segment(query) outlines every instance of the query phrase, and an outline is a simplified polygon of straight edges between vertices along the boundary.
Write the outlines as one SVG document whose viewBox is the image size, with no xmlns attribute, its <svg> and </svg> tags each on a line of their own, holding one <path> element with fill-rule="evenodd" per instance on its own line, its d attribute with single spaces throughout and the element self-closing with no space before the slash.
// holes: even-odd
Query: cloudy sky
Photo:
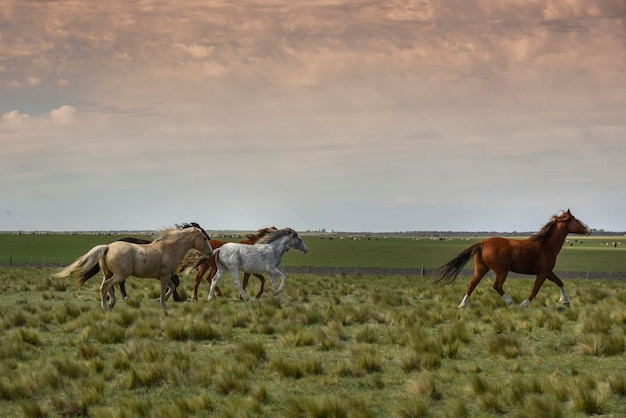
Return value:
<svg viewBox="0 0 626 418">
<path fill-rule="evenodd" d="M 196 220 L 206 228 L 251 230 L 273 225 L 301 230 L 376 231 L 451 230 L 535 231 L 555 213 L 568 208 L 592 228 L 626 231 L 626 3 L 622 0 L 358 0 L 126 1 L 52 1 L 0 0 L 0 230 L 70 230 L 155 229 Z"/>
</svg>

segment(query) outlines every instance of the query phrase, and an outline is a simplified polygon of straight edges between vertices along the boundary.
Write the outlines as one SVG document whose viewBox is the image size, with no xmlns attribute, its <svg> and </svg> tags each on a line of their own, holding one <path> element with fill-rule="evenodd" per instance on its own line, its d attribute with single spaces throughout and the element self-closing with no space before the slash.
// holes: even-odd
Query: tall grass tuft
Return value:
<svg viewBox="0 0 626 418">
<path fill-rule="evenodd" d="M 377 328 L 371 325 L 366 325 L 360 328 L 357 332 L 355 336 L 356 341 L 360 343 L 365 343 L 372 344 L 377 343 L 379 338 Z"/>
<path fill-rule="evenodd" d="M 426 396 L 434 400 L 441 400 L 443 397 L 443 393 L 440 385 L 431 373 L 427 372 L 420 374 L 417 378 L 409 382 L 409 387 L 411 392 L 416 395 L 421 396 Z"/>
<path fill-rule="evenodd" d="M 28 401 L 20 402 L 20 408 L 24 417 L 29 418 L 43 418 L 49 416 L 49 413 L 43 405 L 33 400 Z"/>
<path fill-rule="evenodd" d="M 610 387 L 608 384 L 595 387 L 591 387 L 588 383 L 579 381 L 574 383 L 570 390 L 569 396 L 572 409 L 576 412 L 581 412 L 590 415 L 600 415 L 604 413 L 606 405 L 611 395 Z"/>
<path fill-rule="evenodd" d="M 619 356 L 623 354 L 625 350 L 625 339 L 623 330 L 617 330 L 609 333 L 584 335 L 581 339 L 577 346 L 578 350 L 583 354 L 595 356 Z"/>
<path fill-rule="evenodd" d="M 494 334 L 487 340 L 488 350 L 491 354 L 503 355 L 502 356 L 509 359 L 518 357 L 518 356 L 522 355 L 522 344 L 520 338 L 517 334 L 507 333 L 498 333 L 500 334 Z"/>
<path fill-rule="evenodd" d="M 382 362 L 380 358 L 380 355 L 377 350 L 372 347 L 357 347 L 352 350 L 352 363 L 354 370 L 356 370 L 358 374 L 364 373 L 366 374 L 380 372 L 382 371 Z"/>
<path fill-rule="evenodd" d="M 306 398 L 293 398 L 287 401 L 287 417 L 327 418 L 331 417 L 336 418 L 343 418 L 349 416 L 350 406 L 348 402 L 345 398 L 341 398 L 337 396 L 329 395 L 331 396 L 322 396 Z"/>
<path fill-rule="evenodd" d="M 174 323 L 169 323 L 165 328 L 165 335 L 169 338 L 176 341 L 183 341 L 190 340 L 194 341 L 213 340 L 217 340 L 223 337 L 222 330 L 208 322 L 188 319 L 188 320 L 179 321 Z"/>
<path fill-rule="evenodd" d="M 608 382 L 612 392 L 620 396 L 626 396 L 626 373 L 619 371 L 615 371 L 608 376 Z"/>
<path fill-rule="evenodd" d="M 431 416 L 431 410 L 427 401 L 427 400 L 422 397 L 415 397 L 401 402 L 396 408 L 396 413 L 398 417 L 403 418 L 418 418 L 422 417 L 425 418 Z"/>
<path fill-rule="evenodd" d="M 531 417 L 542 418 L 559 418 L 563 416 L 563 412 L 559 401 L 555 396 L 535 393 L 527 395 L 523 400 L 523 407 L 516 412 L 515 416 L 521 418 Z"/>
<path fill-rule="evenodd" d="M 583 334 L 592 333 L 608 333 L 612 322 L 610 318 L 611 315 L 607 308 L 603 307 L 601 308 L 593 307 L 586 310 L 578 324 L 579 331 Z"/>
</svg>

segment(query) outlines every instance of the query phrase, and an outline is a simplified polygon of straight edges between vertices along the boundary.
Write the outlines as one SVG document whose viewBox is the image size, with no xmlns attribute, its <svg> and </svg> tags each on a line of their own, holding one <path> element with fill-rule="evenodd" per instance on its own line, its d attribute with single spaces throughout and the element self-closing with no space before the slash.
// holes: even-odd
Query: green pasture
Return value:
<svg viewBox="0 0 626 418">
<path fill-rule="evenodd" d="M 283 265 L 288 266 L 338 267 L 374 267 L 420 269 L 433 269 L 443 264 L 470 245 L 483 238 L 466 239 L 462 238 L 440 239 L 382 238 L 338 239 L 309 235 L 302 236 L 310 251 L 305 255 L 290 250 L 283 258 Z M 53 266 L 67 265 L 96 245 L 108 243 L 122 237 L 122 235 L 53 234 L 47 235 L 26 234 L 22 235 L 10 234 L 0 234 L 0 265 L 12 265 Z M 620 237 L 583 237 L 571 235 L 565 244 L 557 260 L 556 270 L 561 271 L 590 272 L 626 272 L 626 239 L 615 248 L 611 243 L 618 242 Z M 152 237 L 138 236 L 147 240 Z M 472 266 L 471 262 L 467 266 L 468 270 Z"/>
<path fill-rule="evenodd" d="M 624 367 L 626 339 L 626 281 L 570 280 L 565 284 L 573 303 L 569 309 L 559 305 L 557 286 L 547 283 L 529 308 L 508 308 L 487 282 L 478 287 L 467 310 L 457 310 L 466 282 L 434 289 L 430 277 L 289 274 L 281 303 L 267 291 L 261 299 L 246 303 L 238 300 L 230 277 L 220 283 L 225 296 L 212 301 L 169 302 L 169 310 L 162 310 L 156 301 L 159 286 L 157 280 L 130 278 L 128 284 L 130 299 L 120 300 L 112 311 L 104 312 L 98 302 L 98 280 L 77 288 L 75 278 L 51 279 L 52 268 L 0 267 L 0 416 L 7 417 L 239 417 L 436 417 L 549 417 L 626 416 L 626 371 Z M 509 280 L 506 291 L 519 303 L 530 293 L 531 280 Z M 313 249 L 328 244 L 311 240 Z M 190 286 L 180 286 L 188 295 Z"/>
</svg>

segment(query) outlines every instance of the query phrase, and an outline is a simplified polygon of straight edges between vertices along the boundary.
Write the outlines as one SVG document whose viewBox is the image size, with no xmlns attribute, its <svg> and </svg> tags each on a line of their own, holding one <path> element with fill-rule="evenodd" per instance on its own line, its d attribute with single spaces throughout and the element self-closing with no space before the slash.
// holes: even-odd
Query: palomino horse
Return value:
<svg viewBox="0 0 626 418">
<path fill-rule="evenodd" d="M 83 285 L 86 281 L 100 272 L 100 266 L 97 262 L 90 270 L 80 274 L 78 282 L 79 286 Z M 179 302 L 185 300 L 177 293 L 177 288 L 180 283 L 178 275 L 174 274 L 171 278 L 171 280 L 175 287 L 174 287 L 172 296 L 175 301 Z M 128 242 L 141 245 L 150 244 L 152 241 L 142 239 L 133 237 L 125 237 L 115 241 L 121 241 Z M 128 295 L 125 288 L 125 281 L 121 281 L 123 282 L 118 283 L 123 299 L 127 299 Z"/>
<path fill-rule="evenodd" d="M 306 254 L 309 250 L 295 230 L 288 228 L 284 228 L 270 233 L 258 240 L 256 244 L 250 245 L 235 243 L 226 243 L 215 251 L 217 271 L 212 281 L 208 299 L 213 299 L 215 289 L 226 270 L 230 270 L 241 296 L 244 300 L 249 301 L 250 297 L 243 288 L 239 279 L 239 270 L 251 273 L 257 273 L 268 272 L 274 291 L 274 295 L 278 298 L 284 287 L 285 275 L 278 269 L 282 256 L 290 247 Z M 277 289 L 276 282 L 276 276 L 281 277 L 281 284 Z"/>
<path fill-rule="evenodd" d="M 197 268 L 199 269 L 195 277 L 194 289 L 193 291 L 192 300 L 197 300 L 198 294 L 198 288 L 205 273 L 209 270 L 207 280 L 210 285 L 217 271 L 217 267 L 215 261 L 215 256 L 206 257 L 195 252 L 190 252 L 181 262 L 177 270 L 177 273 Z M 261 238 L 269 233 L 278 230 L 275 226 L 259 229 L 256 233 L 246 235 L 244 240 L 237 242 L 241 244 L 254 244 Z M 261 274 L 256 273 L 253 275 L 260 280 L 261 284 L 260 288 L 255 298 L 260 298 L 264 291 L 265 277 Z M 211 247 L 215 250 L 229 242 L 225 241 L 212 239 L 210 241 Z M 244 272 L 243 283 L 243 289 L 246 289 L 250 275 L 248 272 Z M 215 291 L 218 296 L 221 296 L 221 291 L 216 286 Z"/>
<path fill-rule="evenodd" d="M 510 307 L 514 304 L 512 298 L 503 291 L 503 285 L 509 271 L 522 274 L 536 275 L 534 286 L 530 296 L 520 304 L 524 307 L 528 307 L 539 291 L 546 278 L 553 282 L 559 287 L 561 295 L 559 302 L 569 307 L 570 300 L 564 288 L 563 282 L 553 272 L 557 256 L 568 233 L 589 235 L 591 231 L 586 225 L 574 217 L 569 210 L 553 216 L 551 220 L 538 232 L 526 239 L 519 240 L 496 237 L 492 237 L 477 243 L 466 249 L 455 258 L 443 266 L 439 268 L 438 277 L 433 283 L 443 285 L 452 283 L 472 256 L 474 255 L 475 271 L 466 293 L 458 308 L 463 309 L 469 305 L 470 296 L 482 278 L 489 270 L 493 270 L 496 276 L 493 287 L 504 299 Z"/>
<path fill-rule="evenodd" d="M 196 223 L 183 225 L 163 231 L 158 239 L 149 244 L 142 245 L 120 241 L 116 241 L 107 245 L 96 246 L 69 266 L 54 275 L 54 277 L 65 277 L 75 272 L 82 274 L 93 268 L 94 264 L 99 263 L 104 277 L 100 287 L 101 303 L 102 308 L 106 310 L 114 307 L 116 301 L 113 286 L 127 279 L 131 275 L 142 278 L 158 278 L 161 284 L 160 303 L 163 308 L 174 286 L 171 279 L 180 261 L 186 252 L 192 248 L 211 256 L 213 252 L 209 242 L 210 238 L 206 232 Z M 107 308 L 106 299 L 108 293 L 109 301 Z"/>
</svg>

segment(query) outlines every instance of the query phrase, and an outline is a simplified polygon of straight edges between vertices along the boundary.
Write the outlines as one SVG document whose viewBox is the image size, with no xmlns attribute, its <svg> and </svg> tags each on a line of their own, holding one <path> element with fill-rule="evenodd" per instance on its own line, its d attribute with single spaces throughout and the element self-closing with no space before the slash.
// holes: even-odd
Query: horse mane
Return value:
<svg viewBox="0 0 626 418">
<path fill-rule="evenodd" d="M 274 226 L 270 227 L 268 227 L 257 230 L 256 233 L 246 234 L 245 236 L 246 240 L 256 241 L 270 233 L 277 230 L 278 229 Z"/>
<path fill-rule="evenodd" d="M 166 239 L 176 234 L 181 233 L 191 228 L 197 228 L 201 230 L 208 239 L 210 239 L 206 231 L 197 223 L 193 222 L 189 223 L 177 224 L 173 227 L 171 227 L 161 230 L 156 240 L 154 241 L 158 241 Z"/>
<path fill-rule="evenodd" d="M 542 242 L 546 240 L 550 235 L 555 225 L 559 222 L 567 221 L 571 215 L 567 212 L 563 212 L 558 214 L 552 216 L 552 217 L 539 231 L 532 235 L 529 239 L 533 241 L 537 241 Z"/>
<path fill-rule="evenodd" d="M 282 228 L 284 229 L 279 229 L 275 231 L 270 232 L 266 235 L 260 238 L 256 243 L 259 244 L 269 243 L 274 241 L 286 235 L 292 234 L 296 234 L 294 230 L 290 228 Z"/>
</svg>

